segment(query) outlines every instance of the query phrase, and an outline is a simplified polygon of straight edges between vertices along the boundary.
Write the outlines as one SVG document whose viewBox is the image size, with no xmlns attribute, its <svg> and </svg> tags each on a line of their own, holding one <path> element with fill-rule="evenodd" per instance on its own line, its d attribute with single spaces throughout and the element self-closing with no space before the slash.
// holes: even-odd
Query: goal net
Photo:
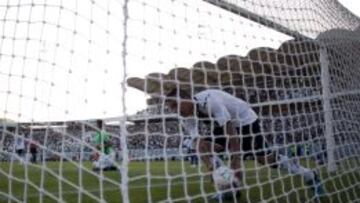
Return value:
<svg viewBox="0 0 360 203">
<path fill-rule="evenodd" d="M 286 0 L 204 0 L 200 1 L 172 0 L 91 0 L 50 2 L 41 0 L 0 2 L 0 119 L 0 202 L 315 202 L 356 202 L 360 200 L 360 111 L 358 107 L 360 96 L 360 58 L 360 20 L 337 1 Z M 256 114 L 256 121 L 240 125 L 243 112 L 232 112 L 240 103 Z M 216 109 L 229 116 L 223 124 Z M 200 99 L 205 92 L 212 96 Z"/>
</svg>

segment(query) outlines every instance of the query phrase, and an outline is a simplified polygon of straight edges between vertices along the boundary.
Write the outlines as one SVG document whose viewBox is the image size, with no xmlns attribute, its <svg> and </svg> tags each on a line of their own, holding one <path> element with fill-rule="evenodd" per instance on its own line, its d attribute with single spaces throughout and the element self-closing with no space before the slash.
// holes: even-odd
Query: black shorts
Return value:
<svg viewBox="0 0 360 203">
<path fill-rule="evenodd" d="M 19 149 L 17 151 L 16 149 L 16 153 L 19 155 L 22 155 L 24 151 L 23 149 Z"/>
<path fill-rule="evenodd" d="M 266 155 L 267 145 L 261 132 L 261 127 L 259 123 L 259 120 L 257 120 L 251 124 L 244 126 L 240 128 L 236 128 L 239 135 L 241 139 L 240 144 L 241 142 L 241 150 L 246 153 L 243 155 L 251 155 L 262 156 Z M 214 127 L 213 134 L 215 136 L 206 138 L 205 140 L 212 141 L 222 146 L 224 150 L 228 148 L 227 145 L 228 136 L 224 136 L 224 127 Z"/>
</svg>

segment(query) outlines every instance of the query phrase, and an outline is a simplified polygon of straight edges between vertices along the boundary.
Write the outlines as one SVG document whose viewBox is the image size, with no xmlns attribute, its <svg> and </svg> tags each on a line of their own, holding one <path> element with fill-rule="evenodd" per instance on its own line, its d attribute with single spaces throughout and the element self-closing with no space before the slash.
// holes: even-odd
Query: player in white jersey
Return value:
<svg viewBox="0 0 360 203">
<path fill-rule="evenodd" d="M 23 130 L 18 126 L 16 129 L 15 136 L 16 134 L 15 141 L 15 146 L 16 154 L 18 155 L 21 165 L 25 160 L 25 151 L 26 153 L 25 146 L 25 135 L 23 134 Z"/>
<path fill-rule="evenodd" d="M 197 140 L 197 150 L 201 159 L 210 171 L 214 170 L 216 157 L 212 156 L 218 152 L 226 150 L 230 152 L 230 165 L 235 173 L 234 187 L 237 188 L 242 180 L 241 162 L 242 152 L 251 153 L 255 155 L 257 161 L 262 164 L 268 164 L 274 168 L 279 167 L 293 174 L 298 174 L 303 176 L 307 184 L 312 185 L 316 194 L 322 193 L 322 189 L 314 186 L 320 185 L 318 175 L 312 170 L 290 161 L 287 157 L 269 149 L 262 133 L 260 123 L 257 115 L 248 103 L 225 92 L 220 90 L 205 90 L 198 93 L 191 97 L 190 94 L 182 90 L 176 89 L 167 94 L 165 104 L 172 110 L 179 113 L 183 117 L 195 117 L 195 120 L 206 120 L 211 128 L 211 136 L 198 136 L 197 129 L 193 129 L 198 125 L 188 125 L 183 127 L 192 126 L 187 130 L 192 133 L 193 140 Z"/>
</svg>

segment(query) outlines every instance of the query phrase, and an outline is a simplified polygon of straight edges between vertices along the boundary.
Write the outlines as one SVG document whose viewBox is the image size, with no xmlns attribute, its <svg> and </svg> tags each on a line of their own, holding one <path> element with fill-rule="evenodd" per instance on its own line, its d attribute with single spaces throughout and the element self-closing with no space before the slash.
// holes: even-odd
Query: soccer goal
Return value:
<svg viewBox="0 0 360 203">
<path fill-rule="evenodd" d="M 55 1 L 33 0 L 29 1 L 6 1 L 0 2 L 0 181 L 0 202 L 356 202 L 360 200 L 360 111 L 358 106 L 360 99 L 360 30 L 360 19 L 335 0 L 322 1 L 302 0 L 287 1 L 283 0 L 99 0 Z"/>
</svg>

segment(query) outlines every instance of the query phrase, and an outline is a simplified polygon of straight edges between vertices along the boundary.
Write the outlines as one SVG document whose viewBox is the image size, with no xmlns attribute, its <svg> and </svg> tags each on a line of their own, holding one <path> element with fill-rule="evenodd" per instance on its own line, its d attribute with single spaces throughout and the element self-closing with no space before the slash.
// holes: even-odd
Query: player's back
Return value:
<svg viewBox="0 0 360 203">
<path fill-rule="evenodd" d="M 106 143 L 111 142 L 111 138 L 110 134 L 104 131 L 97 131 L 95 135 L 94 144 L 102 146 L 101 147 L 101 151 L 107 154 L 111 153 L 113 149 L 111 145 L 107 145 Z"/>
<path fill-rule="evenodd" d="M 205 90 L 200 92 L 196 94 L 196 98 L 199 98 L 205 102 L 209 102 L 211 99 L 221 103 L 223 105 L 230 111 L 230 113 L 238 114 L 245 110 L 249 109 L 250 107 L 248 103 L 243 100 L 232 95 L 226 92 L 220 90 L 210 89 L 209 90 Z"/>
<path fill-rule="evenodd" d="M 245 125 L 249 124 L 253 122 L 258 118 L 256 114 L 252 109 L 248 103 L 241 99 L 221 90 L 209 89 L 210 90 L 205 90 L 200 92 L 195 95 L 195 98 L 201 102 L 208 105 L 223 105 L 231 116 L 231 118 L 238 121 L 238 126 Z"/>
</svg>

